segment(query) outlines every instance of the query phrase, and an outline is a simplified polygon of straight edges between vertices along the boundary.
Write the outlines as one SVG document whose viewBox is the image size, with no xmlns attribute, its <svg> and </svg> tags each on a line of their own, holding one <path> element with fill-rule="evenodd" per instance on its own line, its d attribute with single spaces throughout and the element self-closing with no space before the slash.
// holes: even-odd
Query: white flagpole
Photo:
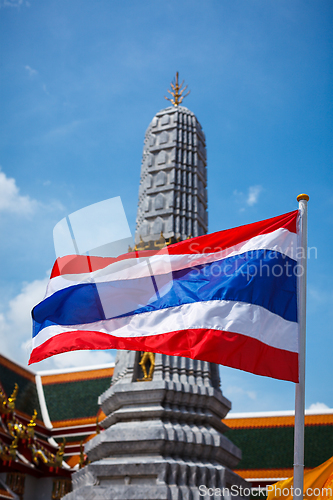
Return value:
<svg viewBox="0 0 333 500">
<path fill-rule="evenodd" d="M 307 264 L 307 203 L 310 197 L 305 194 L 300 194 L 297 198 L 300 216 L 298 229 L 300 237 L 297 252 L 301 252 L 298 262 L 298 308 L 299 330 L 299 381 L 295 388 L 295 415 L 294 438 L 294 473 L 293 488 L 294 486 L 293 496 L 294 500 L 303 500 L 304 462 L 304 425 L 305 403 L 305 349 L 306 327 L 306 286 Z"/>
</svg>

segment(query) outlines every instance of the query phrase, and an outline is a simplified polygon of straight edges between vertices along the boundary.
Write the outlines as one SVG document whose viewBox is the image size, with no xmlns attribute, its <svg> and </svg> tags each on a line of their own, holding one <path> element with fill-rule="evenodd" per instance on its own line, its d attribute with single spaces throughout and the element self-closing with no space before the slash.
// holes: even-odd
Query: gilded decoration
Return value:
<svg viewBox="0 0 333 500">
<path fill-rule="evenodd" d="M 141 366 L 144 376 L 142 379 L 138 379 L 138 381 L 150 381 L 152 380 L 155 364 L 155 354 L 151 352 L 143 352 L 139 364 Z M 149 371 L 148 373 L 148 367 L 150 364 Z"/>
<path fill-rule="evenodd" d="M 180 85 L 178 79 L 179 75 L 177 71 L 175 81 L 170 83 L 170 84 L 172 90 L 167 90 L 168 93 L 172 96 L 171 98 L 164 96 L 165 99 L 169 101 L 176 107 L 180 104 L 181 104 L 184 98 L 189 95 L 190 91 L 183 95 L 184 91 L 186 90 L 188 86 L 183 87 L 184 81 L 184 79 Z"/>
<path fill-rule="evenodd" d="M 18 453 L 23 454 L 25 458 L 36 466 L 45 465 L 51 471 L 60 469 L 62 466 L 66 440 L 65 439 L 56 452 L 52 453 L 49 449 L 41 444 L 40 439 L 35 438 L 35 433 L 37 414 L 36 408 L 29 422 L 25 425 L 22 420 L 15 412 L 15 403 L 19 389 L 18 385 L 15 384 L 13 392 L 8 399 L 0 388 L 0 422 L 2 427 L 6 432 L 6 437 L 0 440 L 0 458 L 3 466 L 9 466 L 18 459 Z"/>
<path fill-rule="evenodd" d="M 80 444 L 80 450 L 79 465 L 79 469 L 81 469 L 90 463 L 87 456 L 84 452 L 84 448 L 83 441 L 81 441 Z"/>
</svg>

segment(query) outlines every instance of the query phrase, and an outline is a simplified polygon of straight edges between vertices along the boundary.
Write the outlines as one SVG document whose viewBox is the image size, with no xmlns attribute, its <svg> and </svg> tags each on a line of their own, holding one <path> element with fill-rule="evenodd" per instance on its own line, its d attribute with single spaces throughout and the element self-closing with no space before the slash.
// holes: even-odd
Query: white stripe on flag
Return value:
<svg viewBox="0 0 333 500">
<path fill-rule="evenodd" d="M 232 301 L 215 300 L 204 302 L 198 302 L 155 311 L 138 314 L 131 316 L 101 321 L 89 324 L 64 326 L 56 325 L 49 326 L 40 331 L 37 336 L 32 339 L 34 349 L 56 335 L 67 332 L 80 330 L 87 331 L 97 331 L 119 337 L 138 337 L 153 336 L 180 330 L 193 329 L 210 329 L 227 331 L 244 335 L 258 340 L 263 343 L 272 347 L 292 352 L 298 352 L 298 324 L 284 319 L 262 307 L 251 304 Z"/>
<path fill-rule="evenodd" d="M 57 291 L 63 289 L 83 283 L 99 283 L 123 280 L 129 280 L 138 278 L 151 276 L 151 270 L 154 276 L 163 274 L 170 274 L 170 279 L 172 279 L 171 273 L 175 271 L 201 265 L 210 263 L 247 252 L 262 250 L 264 249 L 279 252 L 295 260 L 295 254 L 297 246 L 297 235 L 283 228 L 281 228 L 273 232 L 254 237 L 233 247 L 212 253 L 200 253 L 173 255 L 167 254 L 167 248 L 163 249 L 163 253 L 159 253 L 148 258 L 141 259 L 128 259 L 112 264 L 101 270 L 88 273 L 58 276 L 51 279 L 48 285 L 45 298 L 50 296 Z M 149 259 L 149 267 L 147 262 Z"/>
</svg>

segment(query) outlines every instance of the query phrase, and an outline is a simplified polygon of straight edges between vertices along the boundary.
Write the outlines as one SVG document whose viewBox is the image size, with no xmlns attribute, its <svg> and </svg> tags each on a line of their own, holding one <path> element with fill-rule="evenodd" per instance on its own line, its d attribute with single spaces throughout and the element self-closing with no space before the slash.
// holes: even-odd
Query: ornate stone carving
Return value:
<svg viewBox="0 0 333 500">
<path fill-rule="evenodd" d="M 154 231 L 152 235 L 146 231 L 146 220 L 151 226 L 156 216 L 157 209 L 162 220 L 166 238 L 185 239 L 188 235 L 197 236 L 207 233 L 207 217 L 206 166 L 205 138 L 200 125 L 194 114 L 185 107 L 178 106 L 160 111 L 152 121 L 146 132 L 141 172 L 141 179 L 146 179 L 147 173 L 155 175 L 154 182 L 149 186 L 145 184 L 145 190 L 140 189 L 138 206 L 136 236 L 136 243 L 141 235 L 145 242 L 158 237 L 159 231 Z M 172 200 L 172 202 L 162 206 L 153 204 L 147 209 L 147 198 L 155 197 L 161 191 L 166 200 Z M 159 136 L 159 140 L 150 141 L 151 136 Z M 163 142 L 163 134 L 168 135 L 168 142 Z M 200 214 L 198 213 L 199 199 L 202 206 Z M 176 200 L 175 206 L 173 200 Z"/>
</svg>

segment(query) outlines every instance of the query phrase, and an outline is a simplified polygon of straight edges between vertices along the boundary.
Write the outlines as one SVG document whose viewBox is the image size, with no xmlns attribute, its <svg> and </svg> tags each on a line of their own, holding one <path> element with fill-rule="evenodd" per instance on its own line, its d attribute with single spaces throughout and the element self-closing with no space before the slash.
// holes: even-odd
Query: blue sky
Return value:
<svg viewBox="0 0 333 500">
<path fill-rule="evenodd" d="M 271 217 L 297 208 L 296 196 L 303 191 L 309 194 L 309 247 L 316 247 L 309 260 L 306 407 L 320 403 L 333 408 L 332 374 L 333 273 L 330 265 L 333 222 L 332 165 L 332 0 L 153 0 L 96 0 L 0 0 L 1 93 L 0 148 L 0 257 L 0 329 L 2 353 L 26 365 L 29 353 L 31 307 L 42 298 L 55 256 L 52 235 L 54 225 L 67 214 L 93 203 L 116 196 L 121 196 L 131 229 L 134 233 L 144 133 L 155 113 L 167 106 L 164 96 L 177 70 L 192 91 L 183 103 L 196 114 L 206 134 L 208 155 L 209 232 L 215 231 Z M 234 411 L 286 410 L 294 407 L 294 387 L 292 383 L 273 380 L 222 367 L 222 390 L 232 401 Z M 115 353 L 95 351 L 58 356 L 31 368 L 41 369 L 108 362 Z"/>
</svg>

